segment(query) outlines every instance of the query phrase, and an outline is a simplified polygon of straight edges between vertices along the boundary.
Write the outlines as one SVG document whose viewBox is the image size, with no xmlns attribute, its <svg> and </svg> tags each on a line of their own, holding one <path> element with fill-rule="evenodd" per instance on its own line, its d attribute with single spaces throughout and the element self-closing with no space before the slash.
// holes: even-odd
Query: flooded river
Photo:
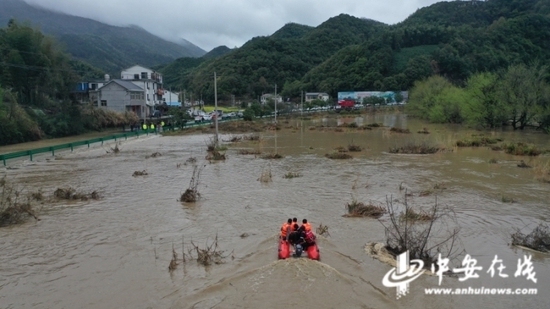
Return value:
<svg viewBox="0 0 550 309">
<path fill-rule="evenodd" d="M 118 155 L 108 151 L 113 144 L 56 153 L 56 158 L 47 154 L 36 156 L 34 162 L 19 160 L 8 161 L 9 168 L 0 170 L 10 180 L 30 190 L 40 189 L 49 196 L 58 188 L 72 187 L 85 192 L 99 190 L 104 197 L 98 201 L 45 203 L 39 211 L 40 221 L 30 220 L 25 224 L 0 228 L 0 308 L 278 308 L 291 305 L 314 308 L 550 308 L 550 256 L 510 246 L 510 235 L 517 227 L 529 232 L 539 223 L 550 219 L 550 184 L 536 181 L 533 170 L 517 168 L 520 159 L 531 165 L 549 161 L 548 155 L 537 158 L 513 156 L 483 147 L 453 149 L 452 144 L 458 139 L 481 133 L 509 141 L 525 141 L 550 149 L 549 135 L 521 132 L 478 132 L 423 123 L 400 114 L 376 114 L 363 117 L 281 121 L 283 130 L 261 132 L 261 142 L 243 142 L 228 144 L 227 161 L 211 163 L 205 160 L 206 146 L 211 135 L 151 136 L 128 139 L 120 144 Z M 351 199 L 384 206 L 387 197 L 403 202 L 405 191 L 414 193 L 408 200 L 409 204 L 422 210 L 436 203 L 453 208 L 461 229 L 461 244 L 483 269 L 478 271 L 479 277 L 463 281 L 456 277 L 444 277 L 440 286 L 438 276 L 422 276 L 410 283 L 410 293 L 396 301 L 396 289 L 383 286 L 382 279 L 392 267 L 368 256 L 363 248 L 367 242 L 385 242 L 384 226 L 376 219 L 342 217 Z M 277 232 L 288 217 L 307 218 L 315 227 L 321 224 L 329 226 L 330 237 L 319 237 L 321 262 L 303 259 L 277 260 Z M 173 249 L 179 256 L 191 247 L 191 242 L 200 245 L 211 244 L 217 234 L 219 247 L 227 256 L 223 264 L 204 267 L 192 262 L 179 264 L 173 272 L 168 271 Z M 538 295 L 426 295 L 424 288 L 448 288 L 538 288 Z M 400 146 L 409 141 L 421 142 L 425 140 L 447 147 L 449 151 L 431 155 L 397 155 L 388 153 L 389 147 Z M 193 156 L 204 168 L 200 176 L 199 191 L 202 197 L 197 203 L 189 204 L 177 201 L 191 181 L 193 165 L 185 162 Z M 334 126 L 343 122 L 375 123 L 410 129 L 412 134 L 391 133 L 387 127 L 370 130 L 322 130 L 319 125 Z M 323 155 L 352 142 L 366 148 L 349 160 L 330 160 Z M 522 275 L 515 276 L 519 260 L 525 256 L 530 256 L 537 283 Z M 283 159 L 271 160 L 238 153 L 241 148 L 281 154 Z M 496 254 L 503 261 L 505 278 L 487 272 Z M 421 197 L 421 192 L 437 184 L 447 188 Z M 271 170 L 272 182 L 264 183 L 257 180 L 267 170 Z M 300 173 L 302 177 L 287 179 L 283 177 L 287 172 Z M 134 171 L 147 171 L 147 176 L 132 177 Z M 432 133 L 427 135 L 415 133 L 425 127 Z M 515 203 L 503 203 L 503 197 L 513 199 Z M 220 140 L 227 140 L 232 136 L 224 135 Z M 161 156 L 149 157 L 157 151 Z M 387 222 L 387 214 L 381 220 Z"/>
</svg>

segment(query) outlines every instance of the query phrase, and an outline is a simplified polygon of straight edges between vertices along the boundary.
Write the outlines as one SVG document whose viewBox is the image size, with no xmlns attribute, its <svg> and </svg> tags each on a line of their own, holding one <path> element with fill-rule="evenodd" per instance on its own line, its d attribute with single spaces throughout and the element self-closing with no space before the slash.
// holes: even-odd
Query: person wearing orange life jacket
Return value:
<svg viewBox="0 0 550 309">
<path fill-rule="evenodd" d="M 289 218 L 282 226 L 281 229 L 281 236 L 280 234 L 281 239 L 287 239 L 287 236 L 290 236 L 288 232 L 292 230 L 291 224 L 292 226 L 292 219 Z"/>
<path fill-rule="evenodd" d="M 311 226 L 308 222 L 307 219 L 303 219 L 302 222 L 302 226 L 304 226 L 306 232 L 309 231 L 311 231 Z"/>
</svg>

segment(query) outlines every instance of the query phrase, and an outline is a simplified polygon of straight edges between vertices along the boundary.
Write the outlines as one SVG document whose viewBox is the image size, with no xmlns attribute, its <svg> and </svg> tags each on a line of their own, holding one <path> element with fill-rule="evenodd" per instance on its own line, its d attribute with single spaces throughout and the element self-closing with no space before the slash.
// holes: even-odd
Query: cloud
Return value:
<svg viewBox="0 0 550 309">
<path fill-rule="evenodd" d="M 358 17 L 368 18 L 389 24 L 394 24 L 404 20 L 419 8 L 431 5 L 439 0 L 343 0 L 337 1 L 317 0 L 290 0 L 268 1 L 246 0 L 188 0 L 184 1 L 162 0 L 151 1 L 137 0 L 24 0 L 28 3 L 68 14 L 89 18 L 105 23 L 118 26 L 137 25 L 158 36 L 173 41 L 183 38 L 208 51 L 217 46 L 225 45 L 231 48 L 240 46 L 253 37 L 270 35 L 289 22 L 293 22 L 315 27 L 330 18 L 343 13 Z"/>
</svg>

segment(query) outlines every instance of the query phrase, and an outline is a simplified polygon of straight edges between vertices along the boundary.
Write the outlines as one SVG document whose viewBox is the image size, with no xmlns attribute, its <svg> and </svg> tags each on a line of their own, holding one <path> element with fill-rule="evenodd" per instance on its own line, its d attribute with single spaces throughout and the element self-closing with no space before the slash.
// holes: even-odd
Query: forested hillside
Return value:
<svg viewBox="0 0 550 309">
<path fill-rule="evenodd" d="M 175 89 L 182 89 L 182 80 L 191 74 L 192 71 L 201 64 L 206 61 L 211 61 L 228 53 L 232 50 L 225 46 L 219 46 L 199 58 L 193 57 L 185 57 L 179 58 L 169 64 L 152 67 L 155 70 L 157 70 L 163 74 L 163 80 L 165 87 Z"/>
<path fill-rule="evenodd" d="M 269 37 L 255 37 L 240 48 L 213 61 L 206 62 L 186 71 L 177 79 L 170 80 L 180 87 L 203 95 L 208 99 L 213 99 L 213 72 L 217 72 L 218 97 L 222 99 L 235 95 L 240 98 L 253 99 L 266 92 L 273 92 L 275 83 L 285 97 L 296 98 L 301 90 L 313 92 L 327 92 L 335 97 L 338 91 L 359 90 L 406 90 L 411 88 L 415 81 L 434 75 L 440 75 L 457 85 L 465 85 L 466 80 L 476 72 L 495 72 L 517 63 L 527 64 L 535 60 L 547 64 L 550 58 L 550 6 L 547 0 L 490 0 L 486 1 L 461 1 L 441 2 L 418 10 L 401 23 L 390 26 L 377 22 L 344 15 L 334 17 L 315 28 L 291 23 L 286 25 Z"/>
<path fill-rule="evenodd" d="M 128 123 L 138 118 L 133 114 L 120 114 L 82 105 L 74 101 L 72 97 L 72 91 L 76 89 L 76 83 L 84 78 L 99 78 L 103 76 L 104 72 L 78 60 L 72 59 L 70 55 L 64 53 L 55 39 L 44 35 L 39 31 L 11 20 L 6 28 L 0 28 L 0 145 L 24 142 L 41 139 L 47 137 L 59 137 L 78 134 L 91 130 L 96 130 Z"/>
<path fill-rule="evenodd" d="M 87 62 L 109 73 L 113 76 L 118 76 L 121 70 L 136 64 L 151 66 L 169 63 L 180 57 L 199 57 L 205 54 L 204 50 L 187 41 L 183 40 L 178 44 L 164 40 L 138 27 L 119 27 L 107 25 L 90 19 L 54 12 L 31 6 L 21 0 L 0 0 L 0 27 L 5 27 L 10 19 L 16 19 L 20 24 L 27 23 L 31 26 L 39 28 L 44 34 L 51 35 L 58 39 L 69 53 L 76 58 Z"/>
<path fill-rule="evenodd" d="M 275 84 L 279 84 L 279 89 L 283 89 L 284 84 L 301 80 L 305 74 L 329 58 L 344 46 L 358 44 L 381 34 L 388 26 L 378 22 L 356 18 L 348 15 L 342 14 L 328 20 L 317 27 L 310 29 L 304 26 L 292 24 L 287 25 L 269 37 L 255 37 L 238 49 L 213 61 L 203 63 L 189 74 L 182 81 L 182 87 L 188 88 L 197 93 L 202 93 L 205 98 L 213 98 L 213 74 L 215 70 L 220 77 L 217 85 L 220 98 L 227 97 L 232 93 L 240 97 L 246 96 L 254 98 L 263 93 L 272 91 Z"/>
</svg>

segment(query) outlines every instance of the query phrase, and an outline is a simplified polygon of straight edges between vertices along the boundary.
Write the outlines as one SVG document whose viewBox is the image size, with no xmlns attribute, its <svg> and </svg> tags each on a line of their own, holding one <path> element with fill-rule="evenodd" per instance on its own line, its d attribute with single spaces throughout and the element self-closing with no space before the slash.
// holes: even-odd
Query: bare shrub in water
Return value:
<svg viewBox="0 0 550 309">
<path fill-rule="evenodd" d="M 198 187 L 200 183 L 200 175 L 203 169 L 206 165 L 203 165 L 199 168 L 196 164 L 193 169 L 193 171 L 189 186 L 185 191 L 180 197 L 180 201 L 183 202 L 195 202 L 200 198 L 200 194 L 198 191 Z"/>
<path fill-rule="evenodd" d="M 390 217 L 389 224 L 382 221 L 379 222 L 385 227 L 386 241 L 386 249 L 396 256 L 409 250 L 409 255 L 410 259 L 419 259 L 423 261 L 426 268 L 436 261 L 439 253 L 443 257 L 453 260 L 457 258 L 462 254 L 464 250 L 459 248 L 459 233 L 460 229 L 458 226 L 455 213 L 450 209 L 440 207 L 437 203 L 437 198 L 434 206 L 426 213 L 430 218 L 420 225 L 415 219 L 397 212 L 393 204 L 392 198 L 386 198 L 386 207 Z M 404 205 L 405 209 L 404 214 L 411 213 L 411 208 L 408 204 L 405 197 Z"/>
<path fill-rule="evenodd" d="M 217 144 L 215 137 L 211 137 L 207 143 L 207 152 L 222 151 L 228 150 L 227 149 L 227 147 L 222 145 L 219 145 L 219 141 Z"/>
<path fill-rule="evenodd" d="M 216 150 L 214 150 L 210 152 L 209 153 L 205 158 L 206 160 L 213 161 L 219 161 L 226 160 L 226 156 L 225 153 L 222 153 Z"/>
<path fill-rule="evenodd" d="M 29 194 L 26 198 L 26 201 L 23 201 L 23 192 L 7 181 L 5 177 L 0 180 L 0 227 L 23 222 L 28 216 L 31 216 L 38 220 L 39 220 L 32 208 L 31 201 L 32 198 L 36 199 L 33 193 Z"/>
<path fill-rule="evenodd" d="M 393 126 L 390 130 L 391 132 L 400 133 L 404 133 L 406 134 L 411 133 L 409 129 L 405 129 L 394 127 Z"/>
<path fill-rule="evenodd" d="M 152 154 L 145 157 L 146 159 L 150 158 L 154 158 L 162 156 L 163 155 L 159 152 L 156 152 Z"/>
<path fill-rule="evenodd" d="M 362 147 L 358 145 L 353 143 L 353 142 L 352 140 L 351 144 L 348 145 L 347 149 L 351 152 L 358 152 L 362 151 Z"/>
<path fill-rule="evenodd" d="M 325 154 L 325 158 L 326 157 L 330 159 L 343 159 L 343 160 L 347 159 L 351 159 L 354 158 L 350 155 L 346 153 L 338 152 L 331 152 L 333 153 Z"/>
<path fill-rule="evenodd" d="M 147 170 L 142 170 L 144 171 L 135 171 L 132 176 L 134 177 L 147 175 L 149 174 L 145 171 Z"/>
<path fill-rule="evenodd" d="M 417 211 L 415 210 L 411 207 L 407 209 L 399 215 L 399 219 L 402 220 L 420 221 L 429 221 L 433 220 L 433 214 L 427 212 L 423 210 Z"/>
<path fill-rule="evenodd" d="M 540 223 L 534 230 L 527 234 L 523 234 L 518 228 L 511 236 L 512 238 L 512 245 L 521 246 L 527 247 L 537 251 L 546 252 L 550 252 L 550 230 L 548 226 L 544 223 Z"/>
<path fill-rule="evenodd" d="M 404 146 L 398 147 L 391 147 L 389 150 L 390 153 L 411 154 L 430 154 L 437 153 L 437 152 L 445 150 L 446 149 L 435 146 L 430 145 L 426 143 L 414 144 L 416 143 L 409 143 Z"/>
<path fill-rule="evenodd" d="M 283 156 L 277 153 L 269 153 L 262 155 L 261 158 L 264 159 L 279 159 L 283 158 Z"/>
<path fill-rule="evenodd" d="M 316 228 L 316 232 L 319 236 L 320 235 L 327 237 L 330 236 L 329 229 L 330 228 L 326 225 L 322 225 L 324 224 L 320 223 L 319 227 Z"/>
<path fill-rule="evenodd" d="M 344 217 L 365 217 L 378 218 L 382 216 L 383 214 L 387 212 L 385 208 L 381 206 L 377 206 L 372 204 L 366 204 L 359 202 L 355 199 L 351 202 L 346 205 L 348 212 Z"/>
<path fill-rule="evenodd" d="M 85 201 L 89 199 L 97 200 L 101 198 L 101 196 L 99 192 L 95 190 L 89 193 L 82 192 L 75 189 L 71 187 L 66 187 L 68 188 L 59 188 L 54 191 L 54 197 L 58 199 L 73 200 L 78 200 Z"/>
<path fill-rule="evenodd" d="M 209 266 L 213 264 L 222 264 L 229 255 L 224 255 L 224 251 L 219 249 L 218 242 L 218 235 L 216 234 L 215 238 L 212 243 L 209 244 L 207 239 L 204 247 L 197 245 L 191 240 L 191 248 L 188 248 L 187 252 L 183 252 L 183 262 L 196 261 L 200 264 L 204 266 Z M 172 260 L 170 263 L 169 270 L 173 265 L 177 265 L 177 255 L 173 248 L 173 255 Z"/>
</svg>

